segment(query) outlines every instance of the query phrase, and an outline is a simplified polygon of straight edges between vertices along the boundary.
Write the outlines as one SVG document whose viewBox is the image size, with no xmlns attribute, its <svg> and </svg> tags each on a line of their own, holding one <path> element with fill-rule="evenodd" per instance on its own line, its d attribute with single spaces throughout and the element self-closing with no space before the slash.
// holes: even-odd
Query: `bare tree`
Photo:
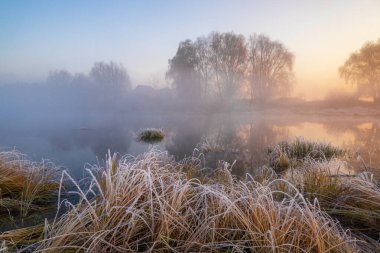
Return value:
<svg viewBox="0 0 380 253">
<path fill-rule="evenodd" d="M 211 62 L 214 72 L 215 78 L 215 82 L 220 98 L 223 99 L 227 98 L 230 99 L 235 95 L 243 78 L 246 67 L 247 50 L 244 36 L 235 34 L 231 32 L 221 34 L 216 32 L 211 34 L 211 47 L 212 53 L 211 58 Z"/>
<path fill-rule="evenodd" d="M 131 90 L 131 82 L 128 74 L 125 68 L 121 64 L 117 64 L 111 61 L 110 63 L 102 62 L 96 62 L 92 68 L 89 75 L 96 84 L 104 85 L 104 86 L 109 88 L 113 87 L 114 88 L 118 87 L 127 90 Z"/>
<path fill-rule="evenodd" d="M 194 44 L 196 51 L 196 56 L 197 60 L 196 63 L 195 68 L 199 75 L 201 84 L 201 92 L 203 97 L 207 96 L 208 95 L 212 92 L 211 81 L 212 77 L 211 60 L 211 54 L 210 39 L 206 37 L 198 37 Z"/>
<path fill-rule="evenodd" d="M 167 73 L 167 77 L 172 79 L 179 95 L 183 97 L 205 97 L 215 92 L 222 101 L 231 100 L 241 88 L 248 81 L 251 92 L 251 99 L 260 99 L 279 96 L 290 92 L 291 87 L 293 60 L 293 54 L 288 51 L 282 44 L 276 41 L 272 41 L 263 35 L 251 37 L 248 45 L 243 35 L 239 35 L 232 32 L 226 33 L 213 32 L 207 37 L 198 37 L 195 42 L 188 40 L 181 42 L 175 56 L 169 60 L 169 69 Z"/>
<path fill-rule="evenodd" d="M 57 71 L 53 71 L 49 72 L 48 79 L 47 77 L 47 82 L 55 84 L 62 84 L 66 85 L 71 83 L 73 79 L 73 78 L 72 74 L 65 70 L 55 70 Z"/>
<path fill-rule="evenodd" d="M 357 85 L 358 90 L 362 95 L 372 96 L 375 103 L 380 103 L 380 38 L 376 43 L 372 42 L 367 43 L 358 51 L 350 55 L 350 56 L 346 61 L 343 66 L 339 67 L 339 72 L 342 78 L 346 79 L 346 82 L 352 83 Z"/>
<path fill-rule="evenodd" d="M 249 40 L 248 73 L 248 81 L 250 88 L 250 96 L 251 100 L 256 99 L 260 101 L 264 101 L 278 96 L 286 95 L 291 91 L 293 72 L 292 73 L 294 59 L 294 55 L 286 49 L 284 45 L 277 41 L 273 41 L 263 35 L 252 35 Z"/>
<path fill-rule="evenodd" d="M 166 77 L 172 79 L 173 85 L 176 89 L 179 96 L 184 99 L 190 100 L 199 99 L 201 95 L 201 91 L 200 76 L 196 68 L 198 63 L 198 59 L 195 45 L 189 39 L 180 43 L 175 56 L 169 60 L 169 69 L 166 74 Z"/>
</svg>

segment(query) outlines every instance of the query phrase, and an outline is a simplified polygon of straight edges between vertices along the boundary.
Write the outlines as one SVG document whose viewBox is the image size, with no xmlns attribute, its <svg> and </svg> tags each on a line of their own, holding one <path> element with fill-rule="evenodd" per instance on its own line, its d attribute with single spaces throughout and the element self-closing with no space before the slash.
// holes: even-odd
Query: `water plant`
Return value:
<svg viewBox="0 0 380 253">
<path fill-rule="evenodd" d="M 137 140 L 141 142 L 150 143 L 156 143 L 161 141 L 164 139 L 165 135 L 164 131 L 161 129 L 152 128 L 148 128 L 140 131 L 137 136 Z"/>
</svg>

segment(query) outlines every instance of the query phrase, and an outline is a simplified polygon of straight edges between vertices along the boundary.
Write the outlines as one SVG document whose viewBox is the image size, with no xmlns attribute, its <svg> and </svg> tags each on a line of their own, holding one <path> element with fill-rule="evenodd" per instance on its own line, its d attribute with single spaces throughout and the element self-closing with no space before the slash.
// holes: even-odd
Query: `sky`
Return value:
<svg viewBox="0 0 380 253">
<path fill-rule="evenodd" d="M 33 1 L 19 0 L 0 0 L 0 82 L 34 82 L 44 80 L 50 71 L 62 69 L 75 73 L 80 72 L 88 72 L 96 61 L 114 61 L 122 64 L 126 67 L 134 85 L 145 84 L 153 84 L 158 87 L 166 85 L 165 74 L 168 67 L 168 60 L 174 56 L 180 41 L 187 39 L 195 39 L 199 36 L 208 34 L 212 31 L 240 33 L 247 37 L 252 33 L 264 34 L 283 43 L 295 56 L 295 81 L 294 94 L 309 99 L 321 98 L 330 92 L 350 89 L 339 76 L 338 69 L 350 55 L 368 41 L 374 41 L 380 38 L 380 0 L 317 0 L 313 1 L 283 0 L 250 1 L 236 0 L 206 0 L 178 1 L 171 0 L 139 1 L 111 1 L 37 0 Z"/>
</svg>

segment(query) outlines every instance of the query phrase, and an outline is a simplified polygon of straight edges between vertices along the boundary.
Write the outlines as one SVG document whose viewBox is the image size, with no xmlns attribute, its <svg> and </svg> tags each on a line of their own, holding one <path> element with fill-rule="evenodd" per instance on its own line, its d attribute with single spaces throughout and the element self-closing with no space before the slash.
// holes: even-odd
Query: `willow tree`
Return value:
<svg viewBox="0 0 380 253">
<path fill-rule="evenodd" d="M 345 79 L 347 83 L 351 83 L 356 85 L 359 93 L 362 95 L 371 96 L 376 104 L 380 102 L 380 39 L 376 42 L 369 42 L 364 45 L 360 50 L 353 53 L 350 56 L 343 65 L 339 69 L 340 76 Z"/>
<path fill-rule="evenodd" d="M 294 55 L 281 43 L 277 41 L 273 41 L 269 38 L 263 35 L 254 35 L 250 37 L 248 47 L 248 81 L 250 88 L 250 96 L 251 100 L 265 101 L 274 98 L 286 95 L 290 93 L 292 86 L 293 69 Z"/>
</svg>

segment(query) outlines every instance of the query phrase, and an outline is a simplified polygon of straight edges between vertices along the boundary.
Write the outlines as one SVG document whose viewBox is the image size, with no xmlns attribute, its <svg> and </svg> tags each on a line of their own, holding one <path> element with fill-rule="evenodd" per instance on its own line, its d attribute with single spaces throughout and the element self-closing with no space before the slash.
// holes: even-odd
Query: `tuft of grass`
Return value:
<svg viewBox="0 0 380 253">
<path fill-rule="evenodd" d="M 165 135 L 164 131 L 161 129 L 152 128 L 148 128 L 143 130 L 138 133 L 137 138 L 138 141 L 148 143 L 155 143 L 160 142 L 164 139 Z"/>
<path fill-rule="evenodd" d="M 36 247 L 37 252 L 180 252 L 330 252 L 357 252 L 355 241 L 334 221 L 316 206 L 306 200 L 290 182 L 280 179 L 266 180 L 263 184 L 251 178 L 243 183 L 232 176 L 226 163 L 217 170 L 215 178 L 204 182 L 188 174 L 199 165 L 194 158 L 183 163 L 174 161 L 168 154 L 153 149 L 137 158 L 123 157 L 119 159 L 109 154 L 105 167 L 97 166 L 89 170 L 91 181 L 89 188 L 78 187 L 79 203 L 71 206 L 69 211 L 46 227 L 45 237 Z M 281 184 L 293 189 L 293 193 L 280 191 L 273 186 Z M 261 176 L 267 174 L 263 169 Z M 284 197 L 278 199 L 279 194 Z"/>
<path fill-rule="evenodd" d="M 318 142 L 306 140 L 301 137 L 297 137 L 293 142 L 283 141 L 272 147 L 268 149 L 269 165 L 275 169 L 280 172 L 285 170 L 295 165 L 302 160 L 307 158 L 311 158 L 315 160 L 330 160 L 336 157 L 340 157 L 344 155 L 345 151 L 339 148 L 327 143 Z"/>
<path fill-rule="evenodd" d="M 197 145 L 197 148 L 201 153 L 206 154 L 213 152 L 219 153 L 217 152 L 223 152 L 227 150 L 228 149 L 224 146 L 218 143 L 214 140 L 205 139 Z"/>
<path fill-rule="evenodd" d="M 59 188 L 58 175 L 58 169 L 52 162 L 44 161 L 39 163 L 28 160 L 26 156 L 14 150 L 12 151 L 0 151 L 0 215 L 6 213 L 11 213 L 17 209 L 22 217 L 26 217 L 30 210 L 39 210 L 38 206 L 43 205 L 52 201 Z"/>
<path fill-rule="evenodd" d="M 23 247 L 27 247 L 36 243 L 43 239 L 43 234 L 45 227 L 46 226 L 43 224 L 12 230 L 0 234 L 0 242 L 2 242 L 2 246 L 5 252 L 17 252 Z M 4 252 L 0 248 L 0 252 Z"/>
<path fill-rule="evenodd" d="M 293 183 L 298 187 L 307 200 L 312 201 L 316 200 L 319 204 L 321 209 L 335 219 L 337 219 L 344 228 L 349 229 L 355 235 L 362 239 L 364 235 L 375 241 L 379 239 L 380 231 L 380 189 L 379 184 L 370 173 L 362 173 L 354 176 L 350 175 L 339 174 L 339 167 L 344 166 L 337 161 L 316 161 L 308 158 L 304 163 L 297 171 L 296 175 L 293 179 Z M 380 244 L 378 240 L 376 246 L 380 249 Z"/>
</svg>

